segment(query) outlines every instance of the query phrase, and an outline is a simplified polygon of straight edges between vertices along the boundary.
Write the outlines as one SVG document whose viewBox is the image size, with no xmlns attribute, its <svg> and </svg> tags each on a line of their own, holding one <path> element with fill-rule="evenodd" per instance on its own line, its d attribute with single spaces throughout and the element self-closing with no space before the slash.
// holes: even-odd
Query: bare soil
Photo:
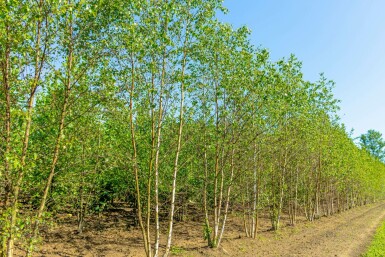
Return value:
<svg viewBox="0 0 385 257">
<path fill-rule="evenodd" d="M 195 256 L 199 257 L 206 256 L 244 256 L 248 257 L 263 256 L 360 256 L 366 249 L 371 241 L 376 229 L 385 218 L 385 202 L 354 208 L 343 213 L 328 217 L 324 217 L 313 222 L 308 222 L 303 219 L 299 219 L 297 226 L 288 226 L 284 216 L 282 220 L 282 229 L 277 232 L 269 231 L 270 223 L 267 216 L 260 218 L 257 240 L 244 237 L 241 220 L 236 217 L 229 219 L 221 249 L 212 250 L 207 247 L 203 237 L 202 222 L 179 222 L 175 224 L 172 255 L 177 256 Z M 103 257 L 144 256 L 140 230 L 135 227 L 127 227 L 127 218 L 122 210 L 108 213 L 108 216 L 100 217 L 90 217 L 87 221 L 87 226 L 81 235 L 76 232 L 76 218 L 69 215 L 55 219 L 57 224 L 43 233 L 43 243 L 35 256 L 53 257 L 58 256 L 94 256 Z M 166 231 L 161 232 L 164 241 L 166 236 Z M 160 242 L 164 245 L 165 241 Z"/>
</svg>

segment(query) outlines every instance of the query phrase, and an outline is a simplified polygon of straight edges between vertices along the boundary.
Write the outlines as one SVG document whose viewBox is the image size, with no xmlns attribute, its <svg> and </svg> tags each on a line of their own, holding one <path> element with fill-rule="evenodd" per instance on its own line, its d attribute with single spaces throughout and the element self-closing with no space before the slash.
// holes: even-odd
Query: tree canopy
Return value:
<svg viewBox="0 0 385 257">
<path fill-rule="evenodd" d="M 360 142 L 360 146 L 367 151 L 374 157 L 384 162 L 385 154 L 385 142 L 380 132 L 373 130 L 368 130 L 366 134 L 362 134 L 359 138 Z"/>
</svg>

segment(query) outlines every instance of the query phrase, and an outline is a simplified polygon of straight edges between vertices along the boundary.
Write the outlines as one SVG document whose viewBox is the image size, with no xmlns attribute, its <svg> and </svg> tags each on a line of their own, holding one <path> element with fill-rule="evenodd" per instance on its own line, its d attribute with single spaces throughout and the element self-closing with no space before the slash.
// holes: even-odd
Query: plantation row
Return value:
<svg viewBox="0 0 385 257">
<path fill-rule="evenodd" d="M 173 224 L 179 220 L 198 219 L 204 224 L 204 237 L 210 247 L 218 247 L 224 234 L 228 215 L 241 215 L 244 219 L 244 233 L 255 239 L 259 214 L 269 213 L 273 230 L 278 230 L 282 214 L 289 215 L 291 224 L 295 225 L 297 216 L 304 215 L 311 220 L 384 198 L 385 167 L 383 163 L 355 145 L 336 115 L 338 101 L 332 95 L 333 83 L 321 75 L 318 82 L 310 82 L 303 79 L 301 64 L 294 56 L 274 62 L 270 61 L 268 51 L 250 45 L 248 28 L 235 29 L 216 20 L 215 14 L 223 8 L 220 0 L 151 1 L 99 0 L 48 0 L 30 1 L 22 0 L 0 2 L 0 136 L 0 194 L 0 232 L 2 256 L 13 256 L 15 247 L 32 255 L 39 241 L 39 232 L 51 214 L 70 213 L 77 215 L 79 233 L 83 230 L 86 216 L 105 211 L 115 201 L 126 201 L 132 207 L 143 236 L 143 247 L 147 256 L 168 255 L 172 245 Z M 166 231 L 167 244 L 160 249 L 160 230 Z"/>
</svg>

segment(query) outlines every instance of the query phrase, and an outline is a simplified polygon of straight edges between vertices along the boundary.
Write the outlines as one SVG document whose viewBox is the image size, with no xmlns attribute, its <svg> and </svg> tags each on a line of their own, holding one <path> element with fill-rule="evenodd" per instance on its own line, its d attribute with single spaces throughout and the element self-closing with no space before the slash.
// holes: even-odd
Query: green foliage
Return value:
<svg viewBox="0 0 385 257">
<path fill-rule="evenodd" d="M 382 161 L 384 161 L 385 155 L 385 142 L 380 132 L 373 130 L 368 130 L 367 134 L 363 134 L 359 137 L 360 141 L 360 146 L 367 151 L 374 157 Z"/>
</svg>

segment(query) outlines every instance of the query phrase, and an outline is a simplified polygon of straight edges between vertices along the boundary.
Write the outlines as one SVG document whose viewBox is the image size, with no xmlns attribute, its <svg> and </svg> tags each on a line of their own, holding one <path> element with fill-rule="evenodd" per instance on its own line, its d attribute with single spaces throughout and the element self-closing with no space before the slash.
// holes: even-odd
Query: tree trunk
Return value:
<svg viewBox="0 0 385 257">
<path fill-rule="evenodd" d="M 5 27 L 7 38 L 5 45 L 3 60 L 1 60 L 1 69 L 3 80 L 3 88 L 5 99 L 5 120 L 4 127 L 5 133 L 4 140 L 5 146 L 4 157 L 4 174 L 0 174 L 4 176 L 4 198 L 0 199 L 2 202 L 2 207 L 5 211 L 9 206 L 9 198 L 11 190 L 11 184 L 9 156 L 11 151 L 11 97 L 9 77 L 10 67 L 10 61 L 11 47 L 9 41 L 9 35 L 10 27 L 7 21 L 5 21 Z M 3 257 L 7 250 L 7 238 L 3 237 L 1 244 L 1 253 Z"/>
<path fill-rule="evenodd" d="M 5 44 L 4 60 L 3 58 L 1 65 L 3 76 L 3 87 L 5 98 L 5 140 L 4 163 L 4 173 L 5 183 L 4 187 L 5 189 L 3 203 L 4 208 L 7 208 L 9 204 L 9 196 L 11 192 L 10 162 L 9 164 L 11 148 L 11 97 L 9 76 L 10 68 L 10 61 L 11 47 L 8 41 Z M 10 26 L 6 21 L 5 26 L 6 28 L 7 40 L 9 36 Z"/>
<path fill-rule="evenodd" d="M 141 198 L 140 189 L 139 174 L 139 170 L 137 162 L 137 151 L 136 142 L 135 129 L 133 117 L 133 103 L 135 83 L 135 69 L 133 56 L 132 55 L 131 66 L 131 87 L 129 91 L 130 93 L 129 109 L 130 109 L 129 119 L 131 136 L 131 142 L 133 151 L 132 154 L 132 162 L 135 180 L 136 197 L 137 205 L 137 214 L 138 220 L 142 233 L 142 234 L 146 256 L 151 256 L 151 247 L 148 234 L 147 233 L 143 222 L 142 211 Z"/>
<path fill-rule="evenodd" d="M 47 179 L 43 194 L 37 214 L 34 222 L 32 235 L 30 240 L 28 249 L 27 256 L 31 256 L 33 249 L 33 244 L 38 234 L 39 226 L 45 207 L 49 192 L 55 172 L 57 162 L 59 157 L 60 149 L 61 142 L 64 134 L 64 130 L 65 120 L 67 113 L 67 108 L 70 95 L 71 87 L 71 79 L 73 56 L 73 25 L 71 22 L 69 25 L 69 41 L 67 61 L 67 73 L 65 87 L 65 91 L 61 113 L 59 123 L 58 133 L 57 136 L 49 175 Z"/>
<path fill-rule="evenodd" d="M 172 193 L 171 198 L 170 215 L 168 233 L 166 248 L 164 255 L 164 257 L 167 257 L 170 251 L 171 245 L 173 226 L 173 222 L 175 207 L 176 184 L 177 177 L 177 173 L 179 168 L 178 164 L 181 147 L 181 141 L 183 129 L 183 125 L 184 119 L 183 121 L 184 109 L 184 79 L 186 63 L 187 54 L 187 50 L 185 48 L 183 56 L 182 71 L 181 77 L 182 81 L 180 87 L 180 100 L 179 127 L 177 139 L 177 147 L 175 155 L 174 165 L 174 169 L 172 185 Z M 184 46 L 187 42 L 187 34 L 186 36 L 186 40 Z"/>
<path fill-rule="evenodd" d="M 228 209 L 229 209 L 230 195 L 233 181 L 234 171 L 234 158 L 235 150 L 233 147 L 232 151 L 231 160 L 231 171 L 229 184 L 227 190 L 226 196 L 226 200 L 223 219 L 220 233 L 218 237 L 218 242 L 216 247 L 219 247 L 224 233 L 226 221 L 227 221 Z"/>
</svg>

